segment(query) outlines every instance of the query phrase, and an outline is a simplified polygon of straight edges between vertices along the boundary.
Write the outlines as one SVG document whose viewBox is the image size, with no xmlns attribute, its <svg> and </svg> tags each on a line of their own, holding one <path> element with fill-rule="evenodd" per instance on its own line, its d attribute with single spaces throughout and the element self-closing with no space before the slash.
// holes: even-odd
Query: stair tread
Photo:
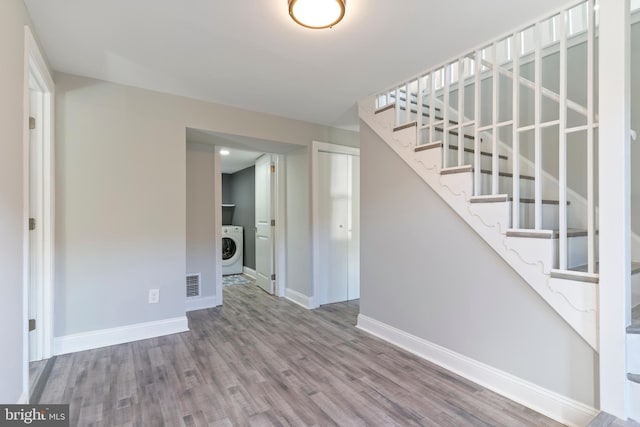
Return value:
<svg viewBox="0 0 640 427">
<path fill-rule="evenodd" d="M 539 230 L 531 229 L 509 229 L 506 236 L 519 237 L 538 238 L 555 239 L 559 238 L 559 230 L 555 229 L 543 229 Z M 567 237 L 578 237 L 587 236 L 588 232 L 584 229 L 568 228 L 567 233 Z"/>
<path fill-rule="evenodd" d="M 504 195 L 486 196 L 475 196 L 470 199 L 471 203 L 489 203 L 500 202 L 513 201 L 513 197 L 502 194 Z M 542 204 L 555 205 L 559 205 L 559 200 L 542 199 Z M 520 198 L 520 203 L 527 204 L 531 204 L 535 203 L 535 199 L 531 198 Z M 571 204 L 568 200 L 567 205 Z"/>
<path fill-rule="evenodd" d="M 584 272 L 576 271 L 570 268 L 566 270 L 552 269 L 550 276 L 554 278 L 577 281 L 587 283 L 592 283 L 596 284 L 599 283 L 599 274 L 592 274 Z"/>
<path fill-rule="evenodd" d="M 631 273 L 632 275 L 640 273 L 640 262 L 636 261 L 632 261 L 631 269 Z M 578 266 L 571 269 L 572 270 L 582 272 L 586 272 L 588 269 L 588 265 L 584 265 Z M 599 262 L 596 262 L 595 268 L 596 274 L 599 270 Z"/>
<path fill-rule="evenodd" d="M 636 374 L 628 373 L 627 376 L 628 380 L 640 384 L 640 374 Z"/>
</svg>

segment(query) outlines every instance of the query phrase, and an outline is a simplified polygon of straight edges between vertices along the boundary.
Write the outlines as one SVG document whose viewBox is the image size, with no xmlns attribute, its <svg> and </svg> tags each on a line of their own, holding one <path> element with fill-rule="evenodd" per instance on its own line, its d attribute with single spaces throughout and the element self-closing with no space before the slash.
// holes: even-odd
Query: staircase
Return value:
<svg viewBox="0 0 640 427">
<path fill-rule="evenodd" d="M 597 170 L 598 128 L 596 71 L 598 11 L 593 0 L 588 0 L 560 11 L 549 17 L 449 61 L 401 84 L 359 102 L 359 117 L 375 132 L 580 335 L 594 350 L 598 352 L 598 289 Z M 633 320 L 627 331 L 627 384 L 633 409 L 631 419 L 640 420 L 640 261 L 632 264 L 632 294 Z M 632 253 L 640 254 L 640 237 L 632 234 Z"/>
</svg>

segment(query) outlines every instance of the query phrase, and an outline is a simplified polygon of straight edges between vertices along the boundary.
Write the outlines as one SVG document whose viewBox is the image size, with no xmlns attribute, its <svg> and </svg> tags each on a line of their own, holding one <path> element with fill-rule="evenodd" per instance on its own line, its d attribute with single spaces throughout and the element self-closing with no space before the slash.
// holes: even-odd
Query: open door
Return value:
<svg viewBox="0 0 640 427">
<path fill-rule="evenodd" d="M 257 159 L 255 166 L 255 195 L 256 259 L 256 284 L 270 294 L 274 293 L 273 241 L 272 206 L 272 183 L 273 169 L 270 155 L 266 154 Z"/>
</svg>

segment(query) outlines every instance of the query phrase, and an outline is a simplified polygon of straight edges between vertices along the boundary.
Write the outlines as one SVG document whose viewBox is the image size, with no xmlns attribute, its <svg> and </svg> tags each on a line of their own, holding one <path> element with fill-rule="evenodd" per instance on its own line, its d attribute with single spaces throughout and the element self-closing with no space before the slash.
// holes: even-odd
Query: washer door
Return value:
<svg viewBox="0 0 640 427">
<path fill-rule="evenodd" d="M 223 237 L 222 244 L 222 265 L 224 266 L 233 264 L 239 255 L 238 254 L 236 241 L 232 238 L 228 237 Z"/>
</svg>

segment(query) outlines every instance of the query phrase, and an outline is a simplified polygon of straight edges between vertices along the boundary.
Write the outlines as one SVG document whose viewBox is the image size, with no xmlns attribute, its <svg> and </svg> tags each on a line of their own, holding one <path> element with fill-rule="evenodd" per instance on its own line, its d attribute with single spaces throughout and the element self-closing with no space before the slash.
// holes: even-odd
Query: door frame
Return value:
<svg viewBox="0 0 640 427">
<path fill-rule="evenodd" d="M 310 310 L 320 307 L 320 273 L 319 269 L 320 259 L 319 234 L 320 234 L 319 211 L 319 184 L 318 157 L 320 152 L 325 152 L 360 156 L 360 148 L 317 141 L 312 141 L 311 150 L 311 204 L 312 242 L 312 295 L 309 299 Z"/>
<path fill-rule="evenodd" d="M 274 272 L 276 276 L 274 289 L 276 297 L 284 297 L 286 289 L 286 191 L 286 167 L 285 154 L 263 153 L 270 154 L 275 168 L 274 184 L 272 186 L 272 203 L 275 209 L 275 216 L 276 224 L 273 230 L 274 266 Z M 222 178 L 220 146 L 216 146 L 215 155 L 214 196 L 215 210 L 216 214 L 214 219 L 215 233 L 216 279 L 216 306 L 223 306 L 222 276 Z"/>
<path fill-rule="evenodd" d="M 30 236 L 29 225 L 31 172 L 30 167 L 30 132 L 29 128 L 30 106 L 30 85 L 35 85 L 41 93 L 38 106 L 42 130 L 38 145 L 43 166 L 34 171 L 36 179 L 42 183 L 41 189 L 36 196 L 40 205 L 41 216 L 34 232 L 40 233 L 37 238 L 40 243 L 36 247 L 38 262 L 36 267 L 38 300 L 37 313 L 37 356 L 45 359 L 52 357 L 53 346 L 54 278 L 54 226 L 55 175 L 54 164 L 54 107 L 55 85 L 47 64 L 29 27 L 24 26 L 24 76 L 23 99 L 23 195 L 24 224 L 23 245 L 23 360 L 23 390 L 29 395 L 29 332 L 28 328 L 30 273 Z"/>
</svg>

